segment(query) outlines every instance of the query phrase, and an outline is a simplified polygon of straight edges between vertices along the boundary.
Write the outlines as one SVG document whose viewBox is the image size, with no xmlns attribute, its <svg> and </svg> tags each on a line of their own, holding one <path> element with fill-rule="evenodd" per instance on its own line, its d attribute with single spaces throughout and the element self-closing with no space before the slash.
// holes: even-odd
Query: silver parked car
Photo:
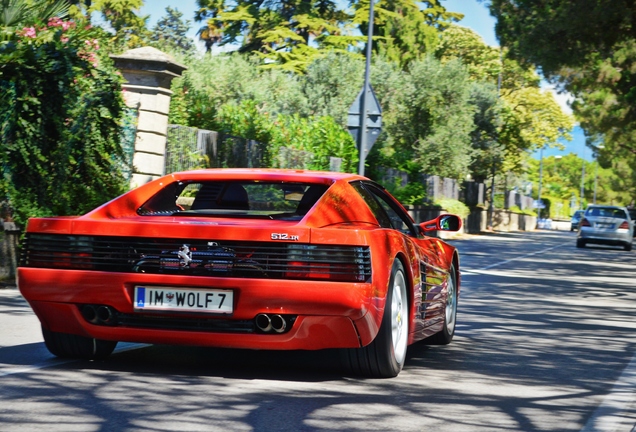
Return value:
<svg viewBox="0 0 636 432">
<path fill-rule="evenodd" d="M 624 250 L 629 251 L 632 249 L 632 244 L 634 225 L 626 208 L 617 206 L 595 205 L 590 205 L 587 209 L 580 223 L 580 228 L 578 232 L 576 247 L 583 248 L 587 243 L 623 246 Z"/>
<path fill-rule="evenodd" d="M 582 218 L 584 214 L 584 210 L 578 210 L 572 215 L 571 220 L 571 231 L 574 231 L 579 229 L 579 225 Z"/>
</svg>

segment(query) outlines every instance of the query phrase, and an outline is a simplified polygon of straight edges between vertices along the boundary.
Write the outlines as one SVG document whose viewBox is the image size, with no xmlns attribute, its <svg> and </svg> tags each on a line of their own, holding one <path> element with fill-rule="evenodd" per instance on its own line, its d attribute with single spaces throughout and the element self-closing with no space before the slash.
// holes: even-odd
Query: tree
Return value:
<svg viewBox="0 0 636 432">
<path fill-rule="evenodd" d="M 496 85 L 502 68 L 501 52 L 499 48 L 488 46 L 479 35 L 470 29 L 459 25 L 451 25 L 440 34 L 440 41 L 435 50 L 435 55 L 443 62 L 459 58 L 467 68 L 470 76 L 474 81 L 487 82 Z M 506 77 L 511 76 L 511 74 L 506 74 Z"/>
<path fill-rule="evenodd" d="M 471 169 L 473 178 L 478 181 L 483 181 L 497 173 L 506 173 L 511 172 L 519 174 L 524 170 L 523 153 L 546 146 L 551 147 L 560 146 L 559 140 L 568 138 L 573 125 L 573 119 L 563 112 L 551 94 L 540 89 L 540 78 L 530 65 L 520 63 L 508 57 L 508 50 L 487 46 L 479 36 L 469 29 L 453 25 L 442 33 L 441 42 L 436 52 L 437 57 L 443 62 L 459 58 L 466 67 L 471 78 L 479 83 L 473 94 L 477 112 L 475 118 L 476 129 L 472 132 L 474 157 Z"/>
<path fill-rule="evenodd" d="M 423 58 L 428 54 L 433 52 L 439 41 L 439 33 L 449 26 L 451 22 L 460 20 L 464 15 L 447 11 L 441 4 L 440 0 L 431 0 L 420 2 L 412 0 L 384 0 L 374 5 L 374 15 L 373 40 L 374 50 L 388 60 L 397 63 L 403 68 L 411 62 Z M 360 0 L 354 3 L 355 13 L 353 17 L 353 22 L 358 25 L 358 30 L 364 35 L 368 35 L 370 0 Z"/>
<path fill-rule="evenodd" d="M 359 51 L 366 39 L 370 3 L 366 0 L 353 1 L 354 16 L 339 8 L 334 0 L 279 0 L 271 2 L 263 2 L 259 0 L 241 0 L 231 3 L 224 0 L 197 0 L 198 10 L 194 19 L 205 24 L 199 31 L 200 38 L 205 41 L 208 52 L 215 45 L 240 44 L 239 52 L 256 54 L 262 59 L 264 67 L 280 68 L 299 73 L 304 73 L 308 65 L 328 51 L 347 53 Z M 389 0 L 378 3 L 375 16 L 374 43 L 376 52 L 404 66 L 413 60 L 421 58 L 437 44 L 439 30 L 447 27 L 450 22 L 461 18 L 461 14 L 446 11 L 439 0 L 422 1 L 422 8 L 414 0 Z M 357 29 L 363 34 L 354 34 Z"/>
<path fill-rule="evenodd" d="M 182 77 L 173 81 L 172 89 L 175 93 L 170 105 L 183 107 L 179 113 L 171 111 L 170 120 L 177 114 L 184 124 L 214 131 L 217 126 L 216 120 L 220 107 L 231 102 L 239 106 L 244 101 L 254 101 L 263 111 L 274 115 L 298 112 L 307 113 L 307 102 L 301 88 L 298 76 L 278 70 L 263 70 L 255 59 L 242 55 L 222 55 L 195 57 L 176 56 L 176 60 L 188 66 Z M 208 71 L 214 71 L 213 75 Z"/>
<path fill-rule="evenodd" d="M 3 177 L 0 181 L 2 191 L 14 209 L 15 220 L 22 227 L 30 216 L 65 215 L 83 213 L 122 193 L 127 187 L 122 172 L 123 157 L 120 124 L 125 108 L 121 93 L 121 80 L 107 58 L 101 58 L 95 32 L 84 25 L 54 16 L 43 22 L 33 15 L 25 15 L 22 21 L 16 21 L 14 26 L 22 28 L 7 41 L 0 43 L 0 107 Z"/>
<path fill-rule="evenodd" d="M 90 22 L 93 13 L 97 12 L 101 13 L 102 17 L 110 26 L 111 30 L 107 48 L 112 52 L 120 52 L 145 45 L 150 38 L 150 34 L 147 28 L 146 23 L 149 17 L 137 15 L 140 9 L 144 4 L 144 0 L 69 0 L 72 5 L 70 12 L 72 18 L 77 19 L 82 18 Z M 101 37 L 105 39 L 106 35 Z"/>
<path fill-rule="evenodd" d="M 348 110 L 356 96 L 356 91 L 363 87 L 365 62 L 361 58 L 335 52 L 331 52 L 324 56 L 316 59 L 308 66 L 306 73 L 300 80 L 302 91 L 307 100 L 306 109 L 300 113 L 304 116 L 329 116 L 335 119 L 341 126 L 346 127 Z"/>
<path fill-rule="evenodd" d="M 411 64 L 408 71 L 399 72 L 399 78 L 387 79 L 393 88 L 379 86 L 376 90 L 378 94 L 382 95 L 380 103 L 383 108 L 383 139 L 375 144 L 374 151 L 381 153 L 376 163 L 396 168 L 411 174 L 423 173 L 453 178 L 461 178 L 467 173 L 472 154 L 470 143 L 470 134 L 474 127 L 472 120 L 473 108 L 469 103 L 471 83 L 465 70 L 459 61 L 453 61 L 443 64 L 431 56 Z M 386 67 L 379 67 L 384 74 L 390 76 Z M 394 68 L 393 74 L 398 73 Z M 378 83 L 383 81 L 373 80 Z"/>
<path fill-rule="evenodd" d="M 191 51 L 195 48 L 192 40 L 187 36 L 190 26 L 190 20 L 182 21 L 183 14 L 177 10 L 168 6 L 165 10 L 167 15 L 158 20 L 151 33 L 150 40 L 153 41 L 157 48 L 172 51 L 177 51 L 186 52 Z"/>
<path fill-rule="evenodd" d="M 296 72 L 303 72 L 307 65 L 320 54 L 319 49 L 324 46 L 340 50 L 348 45 L 338 40 L 346 31 L 345 22 L 348 16 L 337 8 L 334 0 L 281 0 L 270 2 L 243 0 L 230 4 L 222 0 L 196 0 L 199 7 L 195 17 L 196 22 L 206 22 L 199 32 L 200 38 L 205 41 L 208 52 L 216 44 L 223 45 L 240 43 L 239 52 L 256 54 L 261 57 L 266 67 L 279 67 Z"/>
<path fill-rule="evenodd" d="M 492 13 L 497 19 L 496 31 L 503 44 L 508 47 L 515 58 L 537 65 L 547 79 L 559 84 L 560 88 L 576 96 L 572 107 L 591 144 L 603 139 L 605 147 L 601 153 L 607 156 L 606 166 L 628 163 L 636 169 L 636 112 L 633 108 L 636 98 L 636 36 L 633 31 L 636 26 L 636 17 L 633 13 L 636 7 L 635 0 L 585 0 L 574 2 L 563 0 L 549 0 L 538 2 L 527 0 L 492 0 L 490 7 Z M 636 195 L 636 184 L 630 184 L 629 189 Z"/>
</svg>

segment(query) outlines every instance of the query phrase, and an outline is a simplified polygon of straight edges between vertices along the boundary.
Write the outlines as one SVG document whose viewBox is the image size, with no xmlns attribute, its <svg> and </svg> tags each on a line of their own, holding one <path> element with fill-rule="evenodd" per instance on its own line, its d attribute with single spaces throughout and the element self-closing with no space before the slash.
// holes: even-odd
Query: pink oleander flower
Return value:
<svg viewBox="0 0 636 432">
<path fill-rule="evenodd" d="M 70 40 L 68 39 L 70 38 L 63 36 L 60 38 L 61 42 L 66 43 Z"/>
<path fill-rule="evenodd" d="M 25 28 L 27 27 L 23 28 L 22 34 L 26 37 L 32 38 L 36 38 L 36 31 L 34 27 Z"/>
<path fill-rule="evenodd" d="M 99 49 L 99 43 L 97 39 L 92 39 L 94 40 L 85 40 L 85 45 L 86 43 L 87 47 L 97 50 Z"/>
<path fill-rule="evenodd" d="M 63 24 L 62 20 L 58 17 L 51 17 L 48 21 L 48 26 L 51 27 L 55 27 L 62 26 Z"/>
</svg>

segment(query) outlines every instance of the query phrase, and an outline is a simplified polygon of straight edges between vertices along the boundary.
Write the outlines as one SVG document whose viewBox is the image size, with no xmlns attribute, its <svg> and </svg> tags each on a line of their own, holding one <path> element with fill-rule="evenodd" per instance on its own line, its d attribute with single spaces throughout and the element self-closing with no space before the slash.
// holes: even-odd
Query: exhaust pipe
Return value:
<svg viewBox="0 0 636 432">
<path fill-rule="evenodd" d="M 97 314 L 95 309 L 93 305 L 85 305 L 81 308 L 81 312 L 84 318 L 88 321 L 92 323 L 96 323 Z"/>
<path fill-rule="evenodd" d="M 281 333 L 285 331 L 286 327 L 287 324 L 285 319 L 280 315 L 273 315 L 270 320 L 272 329 L 277 333 Z"/>
<path fill-rule="evenodd" d="M 255 321 L 257 328 L 263 332 L 269 332 L 272 328 L 272 323 L 270 317 L 266 314 L 260 314 L 256 316 Z"/>
<path fill-rule="evenodd" d="M 110 323 L 113 317 L 113 314 L 111 310 L 108 306 L 100 306 L 97 310 L 97 319 L 102 323 L 106 324 Z"/>
<path fill-rule="evenodd" d="M 286 331 L 287 325 L 287 321 L 282 315 L 276 314 L 271 316 L 267 314 L 258 314 L 255 318 L 255 325 L 261 332 L 266 333 L 274 332 L 277 333 L 282 333 Z"/>
</svg>

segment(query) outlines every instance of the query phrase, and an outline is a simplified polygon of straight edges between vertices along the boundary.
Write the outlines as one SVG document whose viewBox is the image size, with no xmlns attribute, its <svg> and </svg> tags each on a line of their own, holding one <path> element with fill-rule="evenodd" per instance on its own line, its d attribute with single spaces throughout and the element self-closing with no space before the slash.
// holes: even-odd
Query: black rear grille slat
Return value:
<svg viewBox="0 0 636 432">
<path fill-rule="evenodd" d="M 102 236 L 79 236 L 29 233 L 25 236 L 20 255 L 20 266 L 104 271 L 109 272 L 137 272 L 202 276 L 289 279 L 317 279 L 335 281 L 368 281 L 371 276 L 371 260 L 369 246 L 314 245 L 293 243 L 218 241 L 179 239 Z"/>
<path fill-rule="evenodd" d="M 190 331 L 208 331 L 232 333 L 255 333 L 256 329 L 253 320 L 208 319 L 202 318 L 198 319 L 190 317 L 184 318 L 128 314 L 117 314 L 117 325 L 125 327 Z"/>
</svg>

